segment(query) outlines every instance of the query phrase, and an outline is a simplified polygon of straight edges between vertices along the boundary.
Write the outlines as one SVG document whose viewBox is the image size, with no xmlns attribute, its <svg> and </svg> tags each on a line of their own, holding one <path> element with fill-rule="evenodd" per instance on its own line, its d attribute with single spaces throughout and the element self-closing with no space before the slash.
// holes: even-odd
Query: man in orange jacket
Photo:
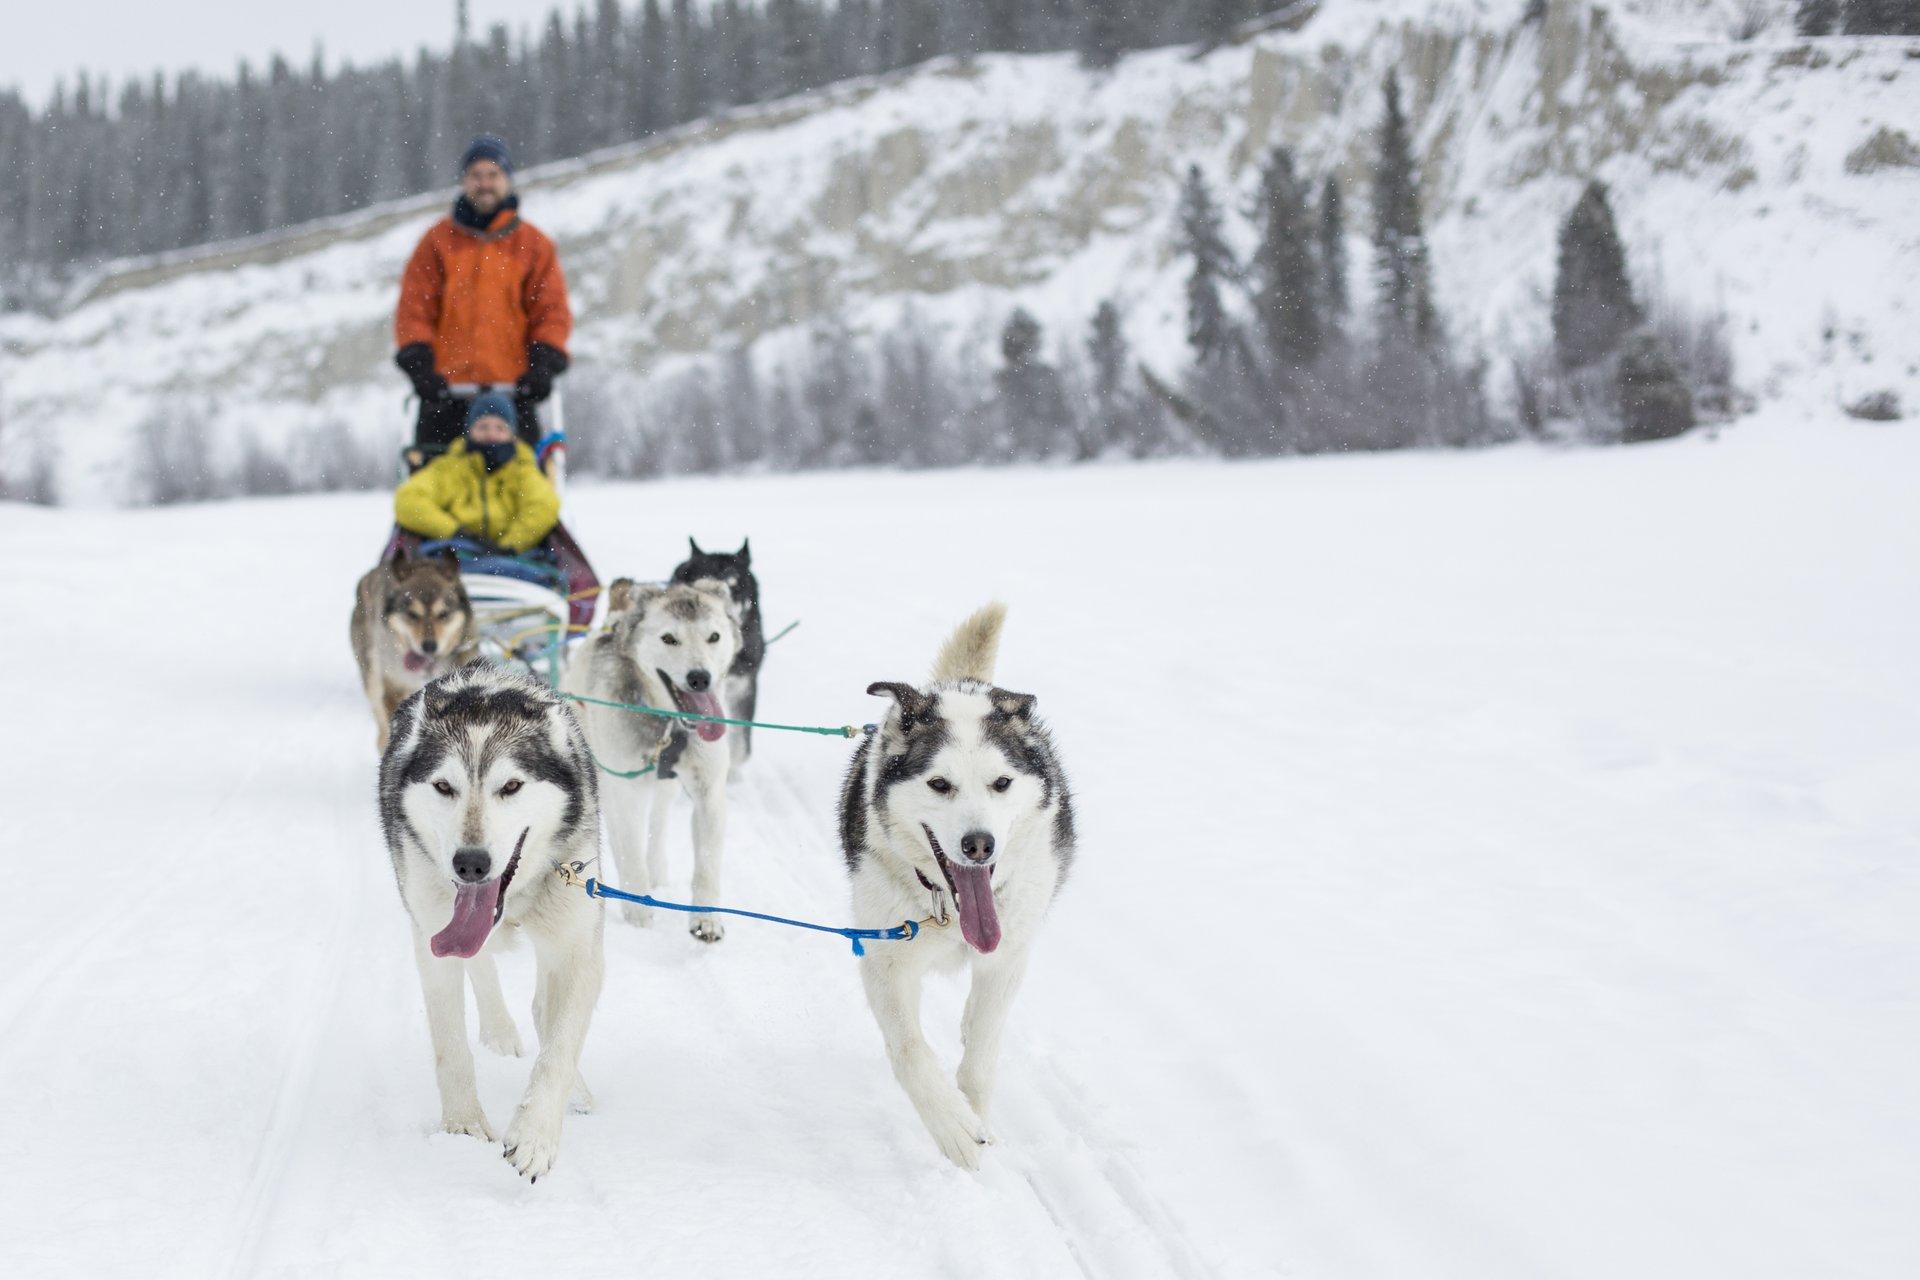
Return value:
<svg viewBox="0 0 1920 1280">
<path fill-rule="evenodd" d="M 483 134 L 470 144 L 462 160 L 461 192 L 450 215 L 429 229 L 406 264 L 395 318 L 396 364 L 410 377 L 420 398 L 415 444 L 444 446 L 461 437 L 465 429 L 466 403 L 450 393 L 449 384 L 473 383 L 512 388 L 522 438 L 536 445 L 540 435 L 536 406 L 551 394 L 554 378 L 568 367 L 566 349 L 572 322 L 563 275 L 551 240 L 519 217 L 507 144 L 498 137 Z"/>
</svg>

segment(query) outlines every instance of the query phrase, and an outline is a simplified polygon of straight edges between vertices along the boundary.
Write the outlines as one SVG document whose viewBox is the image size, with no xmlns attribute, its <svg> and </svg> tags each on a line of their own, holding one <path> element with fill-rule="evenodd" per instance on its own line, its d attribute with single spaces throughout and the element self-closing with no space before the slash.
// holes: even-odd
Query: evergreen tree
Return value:
<svg viewBox="0 0 1920 1280">
<path fill-rule="evenodd" d="M 1841 0 L 1799 0 L 1796 11 L 1795 20 L 1796 31 L 1803 36 L 1814 37 L 1832 34 L 1840 21 Z"/>
<path fill-rule="evenodd" d="M 1000 345 L 1004 363 L 999 373 L 1003 438 L 1017 456 L 1044 457 L 1053 453 L 1066 432 L 1070 417 L 1059 373 L 1042 358 L 1043 330 L 1038 321 L 1024 309 L 1015 309 L 1003 328 Z"/>
<path fill-rule="evenodd" d="M 986 50 L 1010 52 L 1018 52 L 1024 48 L 1023 35 L 1024 21 L 1029 5 L 1028 0 L 979 0 L 981 8 L 981 45 Z"/>
<path fill-rule="evenodd" d="M 941 22 L 936 0 L 887 0 L 887 7 L 892 10 L 892 21 L 890 25 L 890 51 L 887 56 L 888 68 L 900 68 L 915 65 L 940 53 Z"/>
<path fill-rule="evenodd" d="M 1631 291 L 1621 242 L 1603 183 L 1591 181 L 1562 224 L 1558 239 L 1558 255 L 1552 302 L 1552 323 L 1556 355 L 1561 367 L 1570 370 L 1587 366 L 1614 353 L 1643 319 Z"/>
<path fill-rule="evenodd" d="M 1124 381 L 1128 350 L 1118 309 L 1112 300 L 1100 302 L 1092 320 L 1088 346 L 1088 355 L 1093 373 L 1093 389 L 1095 402 L 1105 414 L 1118 402 Z"/>
<path fill-rule="evenodd" d="M 1341 191 L 1336 177 L 1329 176 L 1323 185 L 1319 209 L 1318 239 L 1319 243 L 1319 263 L 1322 281 L 1321 293 L 1325 326 L 1329 337 L 1338 336 L 1350 307 L 1350 299 L 1345 221 Z"/>
<path fill-rule="evenodd" d="M 1132 0 L 1078 0 L 1079 17 L 1077 47 L 1082 63 L 1089 68 L 1102 69 L 1113 66 L 1125 50 L 1131 46 L 1130 18 Z"/>
<path fill-rule="evenodd" d="M 770 89 L 772 96 L 786 96 L 803 91 L 816 83 L 816 70 L 819 60 L 816 42 L 818 13 L 800 0 L 769 0 L 765 16 L 772 29 L 773 62 Z"/>
<path fill-rule="evenodd" d="M 588 53 L 590 70 L 586 78 L 573 86 L 573 91 L 588 99 L 587 123 L 588 133 L 587 147 L 605 146 L 626 137 L 633 112 L 628 96 L 633 87 L 629 75 L 633 55 L 626 36 L 625 21 L 618 0 L 596 0 L 592 22 L 591 44 L 583 52 Z"/>
<path fill-rule="evenodd" d="M 642 0 L 637 52 L 629 57 L 632 81 L 631 93 L 634 104 L 632 137 L 641 137 L 665 128 L 670 122 L 669 106 L 672 86 L 672 55 L 669 46 L 667 25 L 658 0 Z"/>
<path fill-rule="evenodd" d="M 1249 16 L 1250 5 L 1244 0 L 1198 0 L 1198 21 L 1200 38 L 1207 46 L 1216 46 L 1225 42 L 1239 24 Z"/>
<path fill-rule="evenodd" d="M 673 101 L 671 115 L 676 123 L 692 120 L 704 114 L 710 94 L 710 79 L 706 67 L 703 34 L 698 16 L 694 10 L 692 0 L 673 0 L 671 39 L 673 75 Z"/>
<path fill-rule="evenodd" d="M 741 104 L 755 100 L 759 78 L 756 15 L 740 0 L 723 0 L 716 19 L 715 52 L 716 77 L 721 100 L 729 104 Z"/>
<path fill-rule="evenodd" d="M 1424 348 L 1438 335 L 1432 300 L 1428 253 L 1422 227 L 1418 185 L 1406 120 L 1402 112 L 1397 77 L 1390 75 L 1384 88 L 1385 110 L 1380 131 L 1381 145 L 1375 172 L 1373 203 L 1376 286 L 1382 340 L 1408 340 Z"/>
<path fill-rule="evenodd" d="M 1193 260 L 1187 284 L 1187 336 L 1197 364 L 1207 364 L 1225 356 L 1230 342 L 1230 326 L 1221 297 L 1221 282 L 1234 276 L 1234 262 L 1223 237 L 1220 213 L 1197 164 L 1189 169 L 1181 194 L 1179 206 L 1180 237 L 1179 251 Z"/>
<path fill-rule="evenodd" d="M 1657 336 L 1643 329 L 1627 340 L 1615 375 L 1622 418 L 1622 442 L 1629 443 L 1651 441 L 1678 435 L 1694 425 L 1695 419 L 1691 393 Z"/>
<path fill-rule="evenodd" d="M 1846 34 L 1875 35 L 1920 35 L 1920 4 L 1913 0 L 1844 0 L 1842 28 Z"/>
<path fill-rule="evenodd" d="M 1274 368 L 1283 373 L 1296 373 L 1311 366 L 1321 352 L 1323 336 L 1321 289 L 1314 249 L 1315 237 L 1305 184 L 1296 175 L 1291 155 L 1284 147 L 1276 147 L 1262 173 L 1258 211 L 1263 230 L 1253 261 L 1254 305 Z"/>
</svg>

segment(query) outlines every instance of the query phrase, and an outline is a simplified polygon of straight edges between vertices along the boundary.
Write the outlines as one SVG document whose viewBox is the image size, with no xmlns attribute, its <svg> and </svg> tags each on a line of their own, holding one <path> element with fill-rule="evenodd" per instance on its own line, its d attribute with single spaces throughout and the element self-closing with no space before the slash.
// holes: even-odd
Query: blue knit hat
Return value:
<svg viewBox="0 0 1920 1280">
<path fill-rule="evenodd" d="M 490 160 L 496 163 L 510 176 L 513 171 L 508 145 L 504 139 L 492 134 L 483 134 L 476 137 L 468 146 L 461 160 L 460 170 L 463 174 L 476 160 Z"/>
<path fill-rule="evenodd" d="M 516 411 L 510 396 L 498 391 L 487 391 L 475 396 L 468 407 L 466 426 L 469 430 L 482 417 L 492 415 L 504 419 L 510 427 L 517 431 L 518 427 Z"/>
</svg>

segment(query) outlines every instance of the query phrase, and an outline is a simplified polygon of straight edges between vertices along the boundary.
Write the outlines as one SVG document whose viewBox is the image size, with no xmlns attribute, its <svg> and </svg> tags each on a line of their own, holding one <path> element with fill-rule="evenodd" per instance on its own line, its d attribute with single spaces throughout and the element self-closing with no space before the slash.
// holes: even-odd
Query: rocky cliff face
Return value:
<svg viewBox="0 0 1920 1280">
<path fill-rule="evenodd" d="M 1452 333 L 1494 361 L 1543 332 L 1556 224 L 1589 176 L 1609 182 L 1637 276 L 1690 303 L 1730 314 L 1744 383 L 1758 395 L 1834 397 L 1891 385 L 1920 400 L 1920 335 L 1909 297 L 1920 282 L 1920 42 L 1894 39 L 1698 39 L 1664 15 L 1555 0 L 1530 15 L 1520 0 L 1348 0 L 1294 9 L 1267 29 L 1202 57 L 1184 49 L 1141 53 L 1098 75 L 1061 56 L 945 62 L 693 126 L 665 138 L 526 175 L 525 214 L 556 237 L 575 292 L 578 363 L 644 380 L 743 344 L 761 361 L 781 360 L 810 326 L 830 319 L 866 336 L 898 323 L 905 308 L 956 343 L 986 343 L 1015 304 L 1036 314 L 1054 342 L 1079 342 L 1099 300 L 1115 298 L 1140 357 L 1165 373 L 1181 364 L 1181 271 L 1170 240 L 1179 175 L 1197 163 L 1227 196 L 1240 245 L 1251 244 L 1243 210 L 1265 151 L 1288 144 L 1311 176 L 1338 175 L 1347 194 L 1355 266 L 1364 269 L 1368 177 L 1384 76 L 1401 76 L 1421 149 L 1439 304 Z M 73 500 L 134 500 L 126 462 L 130 432 L 186 414 L 206 426 L 214 449 L 323 424 L 398 443 L 405 386 L 387 362 L 389 318 L 401 262 L 442 201 L 437 197 L 171 261 L 123 264 L 101 275 L 60 317 L 0 320 L 0 466 L 19 467 L 33 437 L 58 442 L 63 493 Z"/>
</svg>

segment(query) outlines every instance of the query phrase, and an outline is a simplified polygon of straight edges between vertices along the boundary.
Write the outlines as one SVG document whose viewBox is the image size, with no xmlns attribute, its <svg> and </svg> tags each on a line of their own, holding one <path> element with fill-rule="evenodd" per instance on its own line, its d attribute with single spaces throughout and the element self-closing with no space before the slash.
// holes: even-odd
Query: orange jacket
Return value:
<svg viewBox="0 0 1920 1280">
<path fill-rule="evenodd" d="M 554 247 L 546 235 L 518 218 L 517 210 L 503 209 L 495 215 L 486 233 L 473 232 L 446 218 L 433 225 L 422 239 L 405 267 L 395 319 L 396 346 L 425 342 L 433 347 L 437 371 L 450 382 L 511 383 L 527 371 L 527 347 L 536 341 L 565 352 L 572 322 L 564 280 Z"/>
</svg>

